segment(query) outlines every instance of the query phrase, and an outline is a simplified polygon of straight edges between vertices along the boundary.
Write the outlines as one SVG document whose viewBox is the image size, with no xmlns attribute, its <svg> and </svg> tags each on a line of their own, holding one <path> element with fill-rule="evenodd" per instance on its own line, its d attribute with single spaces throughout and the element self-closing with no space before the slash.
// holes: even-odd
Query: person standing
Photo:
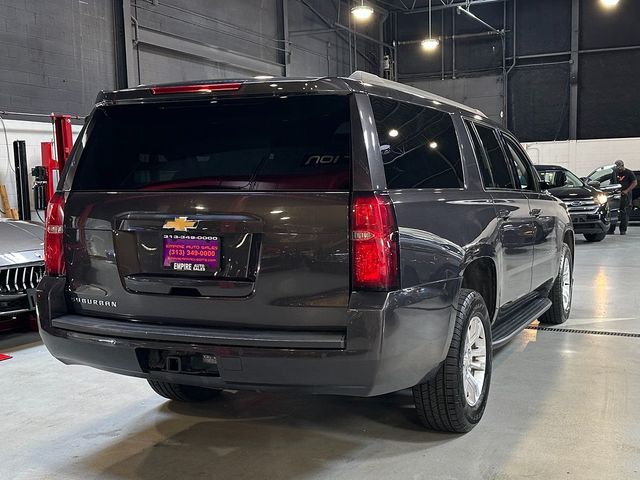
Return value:
<svg viewBox="0 0 640 480">
<path fill-rule="evenodd" d="M 620 235 L 626 235 L 630 212 L 632 205 L 632 194 L 633 190 L 638 184 L 636 177 L 633 171 L 626 168 L 623 160 L 616 160 L 614 168 L 615 183 L 622 185 L 619 215 L 619 223 Z"/>
</svg>

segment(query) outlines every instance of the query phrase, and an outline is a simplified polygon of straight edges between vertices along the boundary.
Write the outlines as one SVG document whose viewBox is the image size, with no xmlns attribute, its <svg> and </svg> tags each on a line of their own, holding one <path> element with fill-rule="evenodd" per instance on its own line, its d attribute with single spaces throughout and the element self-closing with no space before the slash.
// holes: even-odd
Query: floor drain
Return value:
<svg viewBox="0 0 640 480">
<path fill-rule="evenodd" d="M 613 332 L 609 331 L 585 330 L 574 329 L 560 328 L 531 325 L 527 327 L 527 329 L 544 331 L 564 333 L 575 333 L 589 335 L 614 336 L 621 337 L 625 337 L 640 338 L 640 333 Z"/>
</svg>

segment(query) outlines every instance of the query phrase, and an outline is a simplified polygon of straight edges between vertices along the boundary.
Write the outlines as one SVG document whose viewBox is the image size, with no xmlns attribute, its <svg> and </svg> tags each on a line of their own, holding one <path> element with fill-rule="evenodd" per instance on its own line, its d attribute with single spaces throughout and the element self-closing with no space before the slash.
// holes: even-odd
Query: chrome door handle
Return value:
<svg viewBox="0 0 640 480">
<path fill-rule="evenodd" d="M 529 214 L 535 217 L 539 217 L 541 215 L 542 211 L 541 209 L 535 208 L 537 209 L 532 209 Z"/>
</svg>

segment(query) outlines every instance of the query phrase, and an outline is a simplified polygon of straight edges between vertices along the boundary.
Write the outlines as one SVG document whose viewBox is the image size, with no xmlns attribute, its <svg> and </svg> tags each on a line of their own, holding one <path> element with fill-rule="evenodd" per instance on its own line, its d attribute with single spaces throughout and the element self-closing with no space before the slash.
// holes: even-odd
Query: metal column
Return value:
<svg viewBox="0 0 640 480">
<path fill-rule="evenodd" d="M 19 217 L 20 220 L 31 221 L 30 193 L 26 151 L 26 142 L 23 140 L 17 140 L 13 142 L 15 163 L 16 185 L 17 200 Z"/>
<path fill-rule="evenodd" d="M 116 68 L 116 84 L 117 88 L 126 88 L 136 86 L 134 71 L 134 57 L 132 31 L 130 0 L 114 0 L 113 4 L 114 22 L 115 58 Z"/>
<path fill-rule="evenodd" d="M 572 0 L 572 26 L 571 49 L 570 76 L 570 89 L 569 110 L 570 114 L 569 121 L 569 140 L 577 140 L 578 116 L 579 82 L 579 50 L 580 28 L 580 0 Z"/>
<path fill-rule="evenodd" d="M 289 23 L 288 4 L 288 0 L 280 0 L 280 13 L 282 25 L 282 51 L 281 55 L 283 67 L 283 76 L 286 77 L 288 76 L 289 70 L 288 66 L 290 62 L 290 34 Z"/>
<path fill-rule="evenodd" d="M 73 142 L 71 122 L 71 117 L 68 115 L 60 115 L 52 114 L 52 120 L 54 127 L 55 140 L 56 156 L 60 171 L 64 168 L 65 163 L 69 156 L 73 146 Z"/>
</svg>

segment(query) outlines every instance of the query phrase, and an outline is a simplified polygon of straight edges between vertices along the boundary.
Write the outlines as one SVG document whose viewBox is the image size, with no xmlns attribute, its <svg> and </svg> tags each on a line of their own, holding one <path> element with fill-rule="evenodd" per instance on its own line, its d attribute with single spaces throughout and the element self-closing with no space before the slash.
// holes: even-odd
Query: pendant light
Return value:
<svg viewBox="0 0 640 480">
<path fill-rule="evenodd" d="M 429 0 L 429 11 L 428 9 L 429 17 L 429 37 L 421 42 L 421 46 L 424 50 L 428 51 L 432 51 L 438 48 L 440 44 L 439 39 L 433 38 L 432 33 L 432 9 L 431 0 Z"/>
<path fill-rule="evenodd" d="M 373 8 L 367 5 L 365 5 L 364 0 L 361 0 L 361 3 L 351 9 L 351 12 L 356 21 L 365 21 L 369 20 L 372 16 L 374 12 Z"/>
</svg>

